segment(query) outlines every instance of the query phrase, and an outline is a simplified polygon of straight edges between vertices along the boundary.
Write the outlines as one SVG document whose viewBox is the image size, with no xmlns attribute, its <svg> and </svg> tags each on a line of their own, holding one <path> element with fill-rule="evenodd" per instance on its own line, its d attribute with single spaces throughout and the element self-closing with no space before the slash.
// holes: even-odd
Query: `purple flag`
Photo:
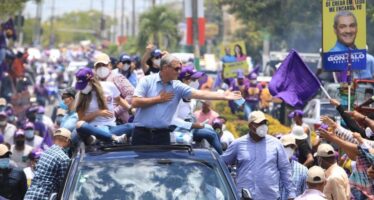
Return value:
<svg viewBox="0 0 374 200">
<path fill-rule="evenodd" d="M 316 95 L 320 87 L 320 83 L 316 76 L 312 73 L 308 67 L 302 60 L 296 51 L 293 49 L 282 63 L 273 76 L 269 86 L 270 93 L 274 96 L 280 98 L 288 104 L 294 107 L 303 107 L 306 102 L 311 98 Z"/>
</svg>

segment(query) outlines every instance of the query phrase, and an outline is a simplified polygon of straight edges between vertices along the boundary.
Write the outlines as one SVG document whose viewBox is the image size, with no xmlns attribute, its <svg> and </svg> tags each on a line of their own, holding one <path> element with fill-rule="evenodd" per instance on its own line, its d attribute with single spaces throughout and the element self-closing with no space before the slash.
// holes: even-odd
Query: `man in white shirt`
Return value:
<svg viewBox="0 0 374 200">
<path fill-rule="evenodd" d="M 295 200 L 325 200 L 327 199 L 323 192 L 325 184 L 326 184 L 326 179 L 324 170 L 320 167 L 316 166 L 312 166 L 308 171 L 307 176 L 307 183 L 308 187 L 303 194 L 295 198 Z"/>
</svg>

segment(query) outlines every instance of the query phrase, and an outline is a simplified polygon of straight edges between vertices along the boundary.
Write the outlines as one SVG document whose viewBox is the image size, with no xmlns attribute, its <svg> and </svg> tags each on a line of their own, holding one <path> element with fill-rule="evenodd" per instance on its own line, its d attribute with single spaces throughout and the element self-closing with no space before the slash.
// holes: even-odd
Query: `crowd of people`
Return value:
<svg viewBox="0 0 374 200">
<path fill-rule="evenodd" d="M 288 116 L 293 123 L 291 132 L 276 137 L 268 134 L 268 121 L 265 115 L 273 102 L 266 83 L 257 81 L 257 71 L 246 74 L 239 69 L 235 78 L 226 79 L 209 87 L 203 87 L 208 75 L 195 69 L 191 61 L 183 62 L 172 54 L 148 45 L 142 58 L 122 53 L 117 59 L 99 51 L 91 52 L 89 64 L 76 70 L 73 77 L 69 77 L 66 71 L 55 66 L 60 62 L 63 67 L 64 60 L 35 68 L 36 84 L 33 88 L 25 85 L 18 90 L 28 92 L 30 102 L 23 110 L 19 108 L 21 104 L 14 104 L 12 96 L 4 95 L 0 99 L 0 196 L 9 199 L 47 199 L 51 193 L 57 192 L 67 171 L 70 159 L 79 144 L 92 145 L 99 143 L 126 143 L 134 145 L 167 145 L 177 141 L 175 137 L 175 132 L 183 132 L 190 135 L 194 143 L 206 142 L 220 155 L 229 168 L 237 172 L 234 178 L 239 192 L 245 188 L 254 199 L 374 199 L 372 183 L 374 176 L 372 162 L 374 121 L 371 115 L 366 116 L 356 111 L 346 113 L 338 100 L 330 99 L 331 104 L 335 106 L 344 121 L 344 125 L 338 124 L 328 116 L 322 117 L 320 127 L 315 130 L 303 121 L 303 110 L 294 110 Z M 232 134 L 225 126 L 227 119 L 211 108 L 213 100 L 225 100 L 233 114 L 243 111 L 248 124 L 249 132 L 236 140 Z M 52 81 L 61 89 L 55 93 L 49 92 L 47 85 Z M 23 77 L 11 78 L 10 84 L 23 83 Z M 23 66 L 34 65 L 38 62 L 25 58 Z M 313 130 L 319 135 L 312 139 Z M 50 96 L 55 96 L 56 101 L 51 100 Z"/>
</svg>

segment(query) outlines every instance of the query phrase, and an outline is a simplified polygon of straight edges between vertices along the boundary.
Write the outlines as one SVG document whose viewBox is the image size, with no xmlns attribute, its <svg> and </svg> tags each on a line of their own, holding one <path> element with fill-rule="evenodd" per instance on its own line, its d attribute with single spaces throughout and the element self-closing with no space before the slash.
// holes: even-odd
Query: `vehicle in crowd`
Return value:
<svg viewBox="0 0 374 200">
<path fill-rule="evenodd" d="M 178 199 L 188 197 L 195 199 L 223 199 L 228 200 L 239 199 L 235 185 L 226 166 L 217 153 L 209 149 L 201 149 L 193 148 L 189 145 L 134 146 L 128 145 L 99 144 L 85 147 L 82 144 L 75 156 L 73 156 L 63 187 L 58 194 L 54 193 L 50 199 Z"/>
<path fill-rule="evenodd" d="M 335 118 L 335 119 L 339 124 L 340 122 L 340 115 L 338 111 L 336 109 L 334 105 L 331 105 L 329 99 L 322 99 L 317 98 L 310 100 L 303 110 L 304 113 L 303 118 L 303 122 L 309 125 L 312 129 L 316 129 L 320 126 L 321 122 L 321 116 L 329 116 Z"/>
</svg>

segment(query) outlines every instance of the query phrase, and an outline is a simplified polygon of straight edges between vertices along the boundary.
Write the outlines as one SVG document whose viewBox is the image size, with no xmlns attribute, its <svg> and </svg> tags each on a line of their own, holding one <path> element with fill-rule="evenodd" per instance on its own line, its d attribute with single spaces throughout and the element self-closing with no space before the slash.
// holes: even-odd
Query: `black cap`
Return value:
<svg viewBox="0 0 374 200">
<path fill-rule="evenodd" d="M 68 87 L 70 88 L 63 89 L 61 94 L 63 95 L 67 95 L 72 97 L 75 98 L 76 94 L 76 89 L 72 87 Z"/>
</svg>

